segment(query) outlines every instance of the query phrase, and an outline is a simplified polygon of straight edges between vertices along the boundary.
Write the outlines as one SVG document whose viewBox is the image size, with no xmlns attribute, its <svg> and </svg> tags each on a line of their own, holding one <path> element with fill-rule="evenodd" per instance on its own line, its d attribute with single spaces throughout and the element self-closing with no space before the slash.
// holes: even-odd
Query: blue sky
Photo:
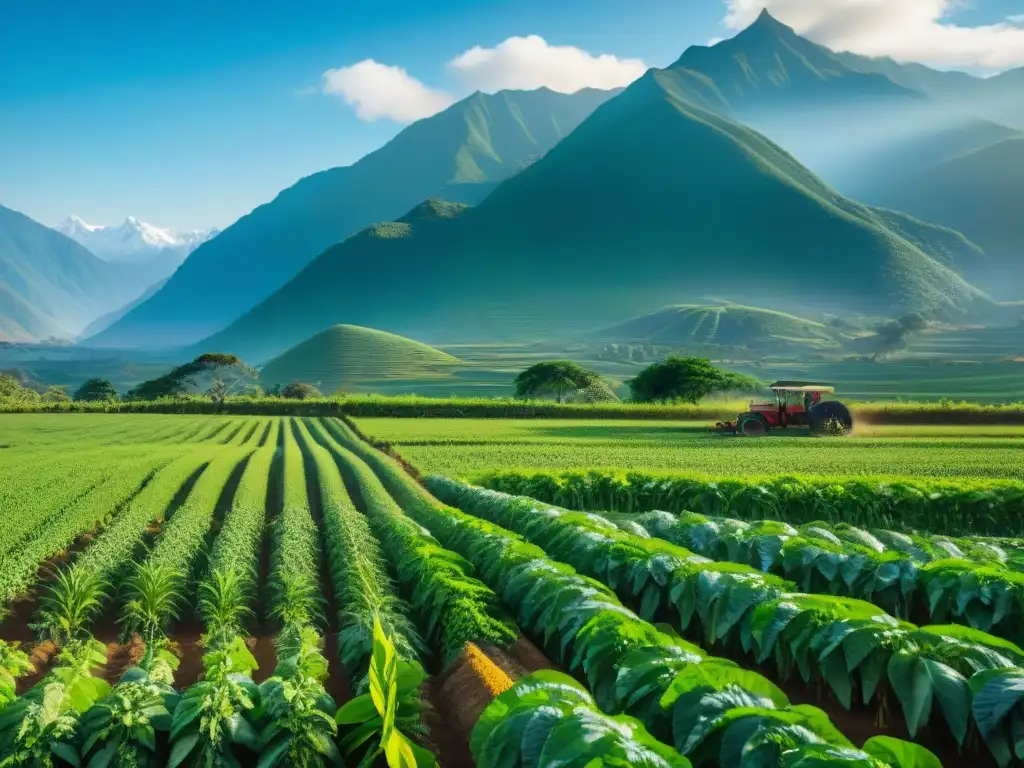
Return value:
<svg viewBox="0 0 1024 768">
<path fill-rule="evenodd" d="M 996 59 L 990 50 L 1018 39 L 1002 33 L 994 47 L 971 33 L 970 27 L 995 24 L 1024 13 L 1024 0 L 980 0 L 946 18 L 950 0 L 886 0 L 887 7 L 907 6 L 920 26 L 916 44 L 887 42 L 883 23 L 845 31 L 828 27 L 830 3 L 839 11 L 858 0 L 546 0 L 313 0 L 268 4 L 230 0 L 151 2 L 52 0 L 45 2 L 0 2 L 0 198 L 0 202 L 51 225 L 73 212 L 94 223 L 117 223 L 129 214 L 161 226 L 188 228 L 226 225 L 310 172 L 353 162 L 402 128 L 384 112 L 374 121 L 359 118 L 342 93 L 324 94 L 322 73 L 370 59 L 384 67 L 401 67 L 416 87 L 449 100 L 492 82 L 534 83 L 510 70 L 522 64 L 512 49 L 479 68 L 462 72 L 445 64 L 476 45 L 491 50 L 510 37 L 540 35 L 549 46 L 573 46 L 590 53 L 615 55 L 604 71 L 621 71 L 621 60 L 640 60 L 646 65 L 665 66 L 689 45 L 728 35 L 766 2 L 795 27 L 821 30 L 835 42 L 942 65 L 996 69 L 1024 64 L 1010 54 Z M 937 50 L 946 39 L 919 18 L 923 6 L 935 6 L 936 23 L 954 23 L 967 30 L 956 38 L 956 61 L 944 61 Z M 595 71 L 601 67 L 585 58 L 580 64 Z M 892 25 L 906 22 L 893 11 Z M 370 95 L 381 95 L 372 81 Z"/>
</svg>

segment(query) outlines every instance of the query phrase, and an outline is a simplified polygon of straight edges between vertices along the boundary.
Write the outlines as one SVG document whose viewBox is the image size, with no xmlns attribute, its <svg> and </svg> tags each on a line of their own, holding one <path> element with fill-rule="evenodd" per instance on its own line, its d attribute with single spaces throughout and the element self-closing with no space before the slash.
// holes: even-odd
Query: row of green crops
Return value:
<svg viewBox="0 0 1024 768">
<path fill-rule="evenodd" d="M 769 681 L 726 660 L 710 657 L 663 626 L 655 627 L 624 607 L 610 589 L 547 557 L 543 551 L 502 528 L 444 506 L 415 483 L 394 461 L 362 443 L 351 447 L 371 468 L 408 515 L 476 567 L 479 577 L 515 612 L 519 624 L 567 671 L 588 682 L 595 703 L 603 712 L 635 716 L 656 739 L 673 745 L 697 765 L 740 765 L 744 753 L 757 765 L 845 765 L 938 766 L 938 761 L 921 747 L 893 740 L 893 748 L 884 754 L 877 741 L 865 746 L 875 757 L 854 748 L 821 711 L 811 706 L 791 705 L 785 695 Z M 522 681 L 523 709 L 500 697 L 472 734 L 479 765 L 534 765 L 559 714 L 550 711 L 579 700 L 579 692 L 557 685 L 533 692 L 530 677 Z M 633 732 L 636 742 L 630 745 L 637 756 L 647 752 L 650 739 L 630 723 L 614 729 L 618 736 L 608 734 L 606 721 L 584 708 L 579 712 L 583 725 L 592 725 L 601 738 L 576 740 L 571 765 L 628 765 L 616 750 L 616 739 Z M 539 741 L 527 740 L 515 729 L 531 725 Z M 491 730 L 495 714 L 508 717 L 509 726 Z M 347 432 L 340 425 L 329 423 L 339 434 Z M 566 727 L 566 733 L 578 733 L 575 725 Z M 551 749 L 565 746 L 557 739 Z"/>
<path fill-rule="evenodd" d="M 569 508 L 628 513 L 662 510 L 675 513 L 688 512 L 750 520 L 771 519 L 797 524 L 816 522 L 847 523 L 860 527 L 926 531 L 948 535 L 1024 536 L 1024 518 L 1018 513 L 1024 506 L 1024 482 L 943 481 L 888 481 L 781 477 L 758 479 L 712 479 L 697 477 L 592 471 L 587 473 L 495 473 L 472 479 L 475 484 L 494 488 L 515 487 L 518 492 Z"/>
<path fill-rule="evenodd" d="M 902 619 L 921 612 L 934 622 L 955 621 L 1020 643 L 1024 642 L 1024 576 L 1019 542 L 1010 549 L 988 540 L 923 535 L 878 529 L 864 530 L 847 523 L 809 522 L 797 528 L 777 518 L 753 522 L 688 512 L 677 515 L 662 511 L 619 513 L 612 518 L 622 525 L 638 525 L 651 534 L 713 559 L 741 563 L 794 580 L 803 591 L 845 595 L 874 602 Z M 486 477 L 486 487 L 551 503 L 570 494 L 543 478 L 509 474 Z"/>
<path fill-rule="evenodd" d="M 249 458 L 232 499 L 231 505 L 213 545 L 206 573 L 199 585 L 199 611 L 215 644 L 225 644 L 241 631 L 244 619 L 254 615 L 253 606 L 258 590 L 260 549 L 265 527 L 269 482 L 277 447 L 280 424 L 275 421 L 268 426 L 263 445 Z"/>
<path fill-rule="evenodd" d="M 898 703 L 912 737 L 932 718 L 934 700 L 948 730 L 962 747 L 971 729 L 982 737 L 1001 766 L 1010 763 L 1012 749 L 1004 734 L 1024 726 L 1024 709 L 1011 689 L 1024 674 L 1024 651 L 1005 640 L 960 626 L 920 627 L 897 620 L 868 602 L 841 597 L 792 594 L 786 582 L 744 565 L 714 562 L 633 528 L 628 532 L 594 513 L 569 512 L 531 500 L 431 476 L 426 484 L 442 499 L 486 520 L 505 526 L 542 548 L 546 553 L 611 586 L 629 604 L 637 605 L 643 616 L 672 615 L 682 631 L 699 625 L 706 643 L 721 643 L 731 651 L 764 663 L 773 659 L 782 681 L 797 672 L 806 684 L 825 683 L 848 710 L 859 687 L 861 703 L 875 706 L 876 722 L 884 723 L 888 711 Z"/>
<path fill-rule="evenodd" d="M 178 451 L 172 449 L 130 458 L 119 465 L 118 476 L 94 487 L 88 492 L 62 509 L 17 546 L 0 555 L 0 614 L 6 613 L 12 600 L 21 595 L 34 583 L 40 562 L 68 549 L 82 534 L 100 528 L 109 522 L 131 498 L 135 496 L 159 468 L 167 465 Z"/>
<path fill-rule="evenodd" d="M 187 498 L 163 528 L 147 558 L 137 568 L 128 588 L 129 598 L 125 607 L 126 626 L 133 631 L 139 631 L 148 639 L 163 631 L 169 621 L 178 618 L 182 601 L 174 597 L 187 598 L 186 592 L 214 521 L 214 514 L 229 478 L 251 453 L 249 448 L 226 449 L 210 462 L 190 491 Z"/>
<path fill-rule="evenodd" d="M 363 503 L 371 527 L 394 568 L 399 582 L 429 643 L 442 648 L 446 663 L 455 658 L 468 643 L 509 647 L 516 641 L 516 631 L 491 590 L 472 576 L 473 568 L 463 558 L 447 550 L 406 516 L 365 462 L 339 442 L 358 447 L 359 441 L 339 430 L 332 435 L 313 424 L 315 435 L 340 461 L 350 475 Z"/>
<path fill-rule="evenodd" d="M 271 536 L 273 544 L 270 566 L 269 591 L 270 613 L 286 629 L 291 626 L 300 627 L 320 622 L 323 617 L 323 607 L 319 587 L 319 571 L 320 555 L 317 531 L 310 508 L 302 453 L 290 425 L 286 423 L 282 425 L 283 435 L 281 510 L 272 525 Z"/>
<path fill-rule="evenodd" d="M 158 472 L 146 486 L 83 552 L 74 560 L 73 564 L 61 570 L 44 594 L 40 611 L 40 628 L 58 642 L 79 637 L 86 633 L 106 601 L 112 588 L 132 568 L 140 539 L 148 525 L 163 517 L 191 478 L 203 469 L 216 454 L 213 450 L 194 450 L 172 462 Z"/>
<path fill-rule="evenodd" d="M 399 599 L 387 573 L 387 566 L 365 516 L 359 513 L 349 497 L 337 466 L 329 452 L 312 440 L 305 425 L 299 423 L 298 427 L 304 447 L 313 459 L 320 488 L 325 549 L 335 600 L 339 607 L 339 654 L 343 665 L 357 690 L 366 687 L 373 646 L 373 623 L 376 616 L 385 632 L 391 635 L 401 658 L 418 661 L 426 647 L 408 616 L 408 606 Z"/>
</svg>

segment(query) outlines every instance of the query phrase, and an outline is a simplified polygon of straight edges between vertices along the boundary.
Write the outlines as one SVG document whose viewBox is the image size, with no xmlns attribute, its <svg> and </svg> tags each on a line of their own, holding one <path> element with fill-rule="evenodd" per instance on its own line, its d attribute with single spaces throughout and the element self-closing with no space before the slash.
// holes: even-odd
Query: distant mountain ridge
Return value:
<svg viewBox="0 0 1024 768">
<path fill-rule="evenodd" d="M 176 255 L 181 252 L 186 256 L 199 245 L 215 236 L 220 230 L 177 230 L 160 228 L 130 216 L 119 226 L 92 225 L 73 215 L 56 226 L 56 230 L 76 241 L 104 260 L 114 262 L 143 260 L 164 253 Z"/>
<path fill-rule="evenodd" d="M 14 341 L 35 341 L 51 337 L 72 338 L 93 319 L 125 303 L 143 291 L 146 286 L 137 270 L 105 262 L 71 239 L 13 210 L 0 206 L 0 333 Z"/>
<path fill-rule="evenodd" d="M 894 212 L 867 207 L 840 195 L 768 138 L 706 106 L 714 93 L 683 69 L 652 70 L 604 105 L 538 162 L 501 184 L 475 209 L 428 201 L 397 221 L 374 226 L 325 252 L 278 292 L 194 349 L 218 349 L 260 362 L 335 322 L 358 324 L 439 343 L 551 337 L 607 325 L 608 317 L 635 315 L 709 293 L 744 302 L 765 295 L 823 309 L 888 315 L 912 310 L 949 318 L 978 317 L 996 306 L 951 269 L 984 257 L 981 251 L 961 235 Z M 390 279 L 374 279 L 384 264 Z"/>
<path fill-rule="evenodd" d="M 479 202 L 494 186 L 545 154 L 615 92 L 587 89 L 568 95 L 543 89 L 536 91 L 503 91 L 493 95 L 476 93 L 435 116 L 414 123 L 381 148 L 349 166 L 327 170 L 301 180 L 220 233 L 216 238 L 200 246 L 159 292 L 89 342 L 99 346 L 175 346 L 190 343 L 215 332 L 279 288 L 321 252 L 374 222 L 396 219 L 428 197 L 439 195 L 461 202 Z"/>
</svg>

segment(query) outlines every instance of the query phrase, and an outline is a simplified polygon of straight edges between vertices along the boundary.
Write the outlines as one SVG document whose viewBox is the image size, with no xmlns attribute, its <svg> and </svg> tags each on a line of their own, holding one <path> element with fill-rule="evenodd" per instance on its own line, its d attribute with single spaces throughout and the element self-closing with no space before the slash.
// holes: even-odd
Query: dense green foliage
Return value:
<svg viewBox="0 0 1024 768">
<path fill-rule="evenodd" d="M 695 405 L 714 392 L 746 390 L 755 391 L 761 387 L 755 379 L 718 369 L 706 358 L 670 356 L 661 362 L 653 363 L 645 368 L 635 377 L 627 381 L 633 401 L 641 403 L 674 402 L 679 401 Z"/>
<path fill-rule="evenodd" d="M 126 394 L 127 399 L 152 400 L 175 397 L 191 393 L 205 393 L 215 405 L 221 405 L 226 396 L 242 394 L 254 387 L 254 381 L 257 376 L 256 371 L 234 355 L 218 353 L 205 353 L 188 362 L 176 367 L 163 376 L 142 383 Z"/>
<path fill-rule="evenodd" d="M 978 731 L 992 735 L 986 742 L 1000 765 L 1008 764 L 1000 734 L 994 733 L 993 722 L 1015 722 L 1022 715 L 1009 712 L 1016 695 L 1005 698 L 995 714 L 972 693 L 1024 659 L 1024 651 L 1010 643 L 979 631 L 958 627 L 918 627 L 891 617 L 881 609 L 860 600 L 820 595 L 794 594 L 785 582 L 743 565 L 715 563 L 662 540 L 652 539 L 634 524 L 621 528 L 601 516 L 548 508 L 527 497 L 517 497 L 433 477 L 427 483 L 441 498 L 491 522 L 505 525 L 551 555 L 614 589 L 626 604 L 652 617 L 662 601 L 674 607 L 673 624 L 682 632 L 696 624 L 706 644 L 728 643 L 761 663 L 773 658 L 780 681 L 798 674 L 806 684 L 826 684 L 846 709 L 851 708 L 857 690 L 864 705 L 876 706 L 878 722 L 885 724 L 888 710 L 898 703 L 911 736 L 939 715 L 962 748 L 973 716 Z"/>
<path fill-rule="evenodd" d="M 316 386 L 303 382 L 291 382 L 275 391 L 273 387 L 268 392 L 272 395 L 283 397 L 281 398 L 302 400 L 323 398 L 323 394 Z"/>
<path fill-rule="evenodd" d="M 296 381 L 310 382 L 323 392 L 334 393 L 360 382 L 393 378 L 422 378 L 445 375 L 457 359 L 439 350 L 411 339 L 372 329 L 348 325 L 335 325 L 293 347 L 266 363 L 258 375 L 264 388 L 285 387 Z M 282 390 L 282 397 L 290 396 Z"/>
<path fill-rule="evenodd" d="M 477 567 L 481 578 L 515 609 L 522 629 L 533 636 L 566 671 L 583 677 L 602 712 L 627 714 L 638 718 L 655 737 L 668 742 L 697 763 L 721 761 L 725 764 L 739 764 L 739 756 L 748 749 L 760 749 L 765 765 L 781 763 L 782 753 L 826 744 L 844 749 L 853 747 L 820 710 L 804 706 L 793 707 L 778 688 L 756 673 L 745 671 L 727 661 L 707 656 L 697 647 L 646 622 L 621 605 L 611 590 L 577 573 L 570 566 L 547 559 L 543 551 L 502 528 L 438 503 L 386 457 L 379 454 L 366 460 L 408 513 L 435 533 L 443 543 L 464 556 Z M 742 737 L 723 740 L 723 731 L 737 719 L 745 720 Z M 646 570 L 640 589 L 661 577 Z M 673 716 L 673 707 L 685 716 Z M 755 710 L 744 708 L 753 702 Z"/>
<path fill-rule="evenodd" d="M 75 392 L 72 398 L 76 401 L 94 402 L 98 401 L 101 402 L 114 400 L 118 400 L 118 392 L 111 382 L 104 379 L 96 378 L 91 378 L 82 384 Z"/>
<path fill-rule="evenodd" d="M 477 479 L 486 486 L 542 499 L 578 509 L 629 512 L 663 510 L 674 513 L 690 512 L 748 520 L 771 519 L 795 525 L 820 521 L 835 524 L 844 523 L 865 528 L 889 528 L 957 536 L 980 534 L 995 536 L 1024 535 L 1024 523 L 1017 512 L 1024 501 L 1024 485 L 1018 482 L 944 481 L 901 480 L 889 482 L 785 477 L 752 480 L 662 476 L 640 473 L 625 474 L 592 472 L 557 474 L 497 474 Z"/>
<path fill-rule="evenodd" d="M 392 497 L 364 459 L 375 458 L 374 451 L 363 443 L 341 422 L 329 422 L 330 434 L 314 424 L 317 437 L 334 453 L 350 475 L 359 492 L 372 528 L 395 571 L 400 585 L 414 611 L 425 638 L 443 649 L 445 664 L 455 658 L 468 643 L 508 646 L 514 644 L 516 632 L 492 591 L 473 576 L 474 568 L 461 557 L 443 547 L 409 517 L 400 501 Z"/>
<path fill-rule="evenodd" d="M 538 362 L 517 375 L 514 381 L 516 397 L 524 399 L 538 399 L 553 396 L 557 403 L 561 403 L 569 397 L 592 386 L 598 379 L 597 374 L 584 368 L 577 363 L 565 360 Z"/>
</svg>

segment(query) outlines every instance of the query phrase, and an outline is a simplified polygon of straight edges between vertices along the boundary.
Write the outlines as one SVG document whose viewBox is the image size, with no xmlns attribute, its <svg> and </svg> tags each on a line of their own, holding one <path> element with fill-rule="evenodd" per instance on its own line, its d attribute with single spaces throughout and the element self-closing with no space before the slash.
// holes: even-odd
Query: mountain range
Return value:
<svg viewBox="0 0 1024 768">
<path fill-rule="evenodd" d="M 651 70 L 625 90 L 560 94 L 547 90 L 477 94 L 407 128 L 386 145 L 353 165 L 308 176 L 197 248 L 161 288 L 131 296 L 135 306 L 87 341 L 88 345 L 230 351 L 260 363 L 337 322 L 369 326 L 434 342 L 535 338 L 596 328 L 711 293 L 753 306 L 799 305 L 828 311 L 884 315 L 915 311 L 950 320 L 988 321 L 1012 311 L 990 298 L 1019 299 L 1024 293 L 1020 224 L 1013 203 L 1020 199 L 1024 114 L 1024 69 L 988 79 L 835 52 L 801 37 L 767 13 L 731 40 L 689 48 L 671 67 Z"/>
<path fill-rule="evenodd" d="M 0 206 L 0 340 L 25 342 L 52 338 L 73 338 L 90 322 L 103 313 L 111 311 L 137 297 L 147 288 L 146 277 L 135 270 L 104 261 L 71 239 L 13 210 Z"/>
<path fill-rule="evenodd" d="M 73 214 L 54 228 L 79 243 L 104 260 L 114 262 L 138 262 L 161 256 L 168 261 L 177 260 L 178 264 L 199 245 L 217 235 L 219 230 L 190 230 L 182 231 L 160 228 L 129 216 L 120 226 L 91 225 Z"/>
<path fill-rule="evenodd" d="M 376 221 L 394 219 L 433 194 L 463 202 L 479 202 L 493 187 L 545 154 L 616 92 L 586 89 L 570 96 L 543 89 L 535 91 L 505 91 L 492 95 L 476 93 L 437 115 L 414 123 L 380 149 L 350 166 L 328 170 L 303 179 L 199 247 L 157 294 L 89 341 L 98 346 L 175 346 L 193 342 L 221 328 L 284 284 L 322 251 Z"/>
<path fill-rule="evenodd" d="M 537 337 L 607 325 L 609 318 L 634 316 L 692 293 L 722 295 L 737 299 L 769 296 L 825 309 L 885 315 L 915 310 L 952 319 L 993 313 L 995 304 L 953 271 L 984 256 L 960 234 L 889 211 L 870 208 L 841 196 L 769 139 L 689 98 L 689 73 L 671 68 L 651 71 L 607 103 L 539 161 L 499 186 L 476 208 L 430 200 L 394 223 L 377 225 L 325 252 L 273 296 L 197 347 L 228 351 L 255 361 L 265 360 L 321 328 L 343 320 L 437 343 Z M 381 264 L 387 264 L 389 279 L 379 279 Z"/>
</svg>

